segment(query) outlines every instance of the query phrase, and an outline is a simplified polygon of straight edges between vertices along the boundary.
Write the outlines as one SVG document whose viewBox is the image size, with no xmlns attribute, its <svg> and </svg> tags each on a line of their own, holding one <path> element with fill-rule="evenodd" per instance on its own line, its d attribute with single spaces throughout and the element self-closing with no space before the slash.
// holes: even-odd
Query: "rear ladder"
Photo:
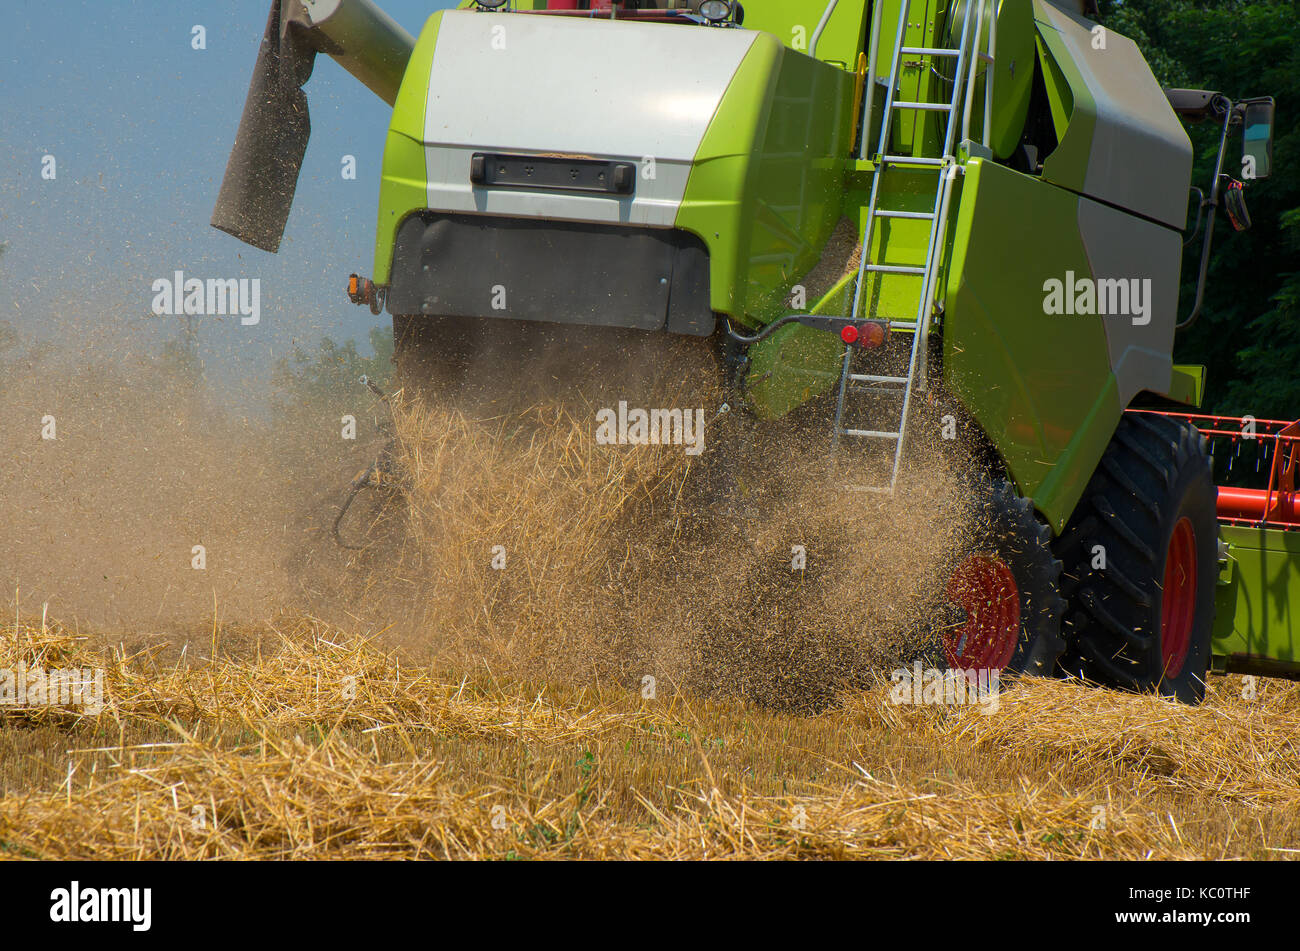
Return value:
<svg viewBox="0 0 1300 951">
<path fill-rule="evenodd" d="M 837 395 L 832 446 L 837 449 L 842 438 L 893 443 L 889 482 L 885 485 L 852 485 L 851 489 L 892 495 L 897 485 L 913 391 L 919 375 L 924 388 L 926 357 L 923 353 L 938 270 L 943 256 L 948 211 L 954 179 L 962 167 L 954 153 L 957 111 L 967 90 L 963 130 L 969 127 L 970 109 L 978 63 L 992 61 L 994 29 L 990 21 L 988 52 L 977 52 L 978 38 L 982 32 L 985 2 L 978 0 L 978 13 L 972 18 L 970 2 L 965 5 L 960 44 L 957 48 L 904 45 L 911 0 L 903 0 L 895 41 L 871 189 L 862 236 L 862 250 L 848 317 L 858 318 L 869 274 L 905 275 L 921 280 L 917 307 L 912 321 L 889 321 L 890 329 L 913 334 L 906 376 L 889 376 L 854 371 L 853 359 L 858 350 L 849 344 L 845 347 Z M 871 260 L 873 231 L 877 218 L 922 220 L 930 222 L 924 266 L 892 265 Z M 902 111 L 937 112 L 945 115 L 942 151 L 940 156 L 907 156 L 888 153 L 894 114 Z M 951 97 L 940 103 L 898 100 L 900 66 L 904 56 L 920 57 L 922 61 L 955 60 Z M 938 175 L 933 202 L 928 212 L 878 208 L 881 180 L 892 169 L 902 166 L 912 171 L 933 171 Z M 850 425 L 845 419 L 847 397 L 854 392 L 883 392 L 901 396 L 901 405 L 894 428 L 869 428 L 866 424 Z M 862 143 L 859 158 L 865 159 L 871 115 L 872 89 L 863 95 Z M 874 71 L 879 21 L 874 27 L 867 78 L 869 84 Z M 984 144 L 988 141 L 989 104 L 986 99 Z M 986 97 L 991 94 L 991 83 L 986 82 Z"/>
</svg>

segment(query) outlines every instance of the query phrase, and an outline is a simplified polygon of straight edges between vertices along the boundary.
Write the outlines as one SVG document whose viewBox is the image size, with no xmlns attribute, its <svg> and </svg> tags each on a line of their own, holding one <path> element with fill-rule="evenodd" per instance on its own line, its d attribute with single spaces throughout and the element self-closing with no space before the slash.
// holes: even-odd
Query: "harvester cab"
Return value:
<svg viewBox="0 0 1300 951">
<path fill-rule="evenodd" d="M 1292 427 L 1266 427 L 1272 479 L 1259 497 L 1218 493 L 1207 439 L 1223 421 L 1191 416 L 1203 398 L 1204 369 L 1173 363 L 1174 333 L 1199 315 L 1217 209 L 1222 205 L 1236 228 L 1250 225 L 1241 183 L 1224 172 L 1230 130 L 1244 131 L 1243 181 L 1271 173 L 1272 100 L 1231 101 L 1215 92 L 1161 89 L 1136 44 L 1093 21 L 1088 0 L 773 0 L 612 3 L 599 0 L 471 0 L 432 15 L 413 38 L 368 0 L 274 0 L 212 225 L 271 252 L 283 235 L 310 127 L 303 88 L 318 52 L 332 56 L 393 108 L 384 153 L 372 274 L 348 279 L 351 300 L 392 315 L 399 376 L 416 385 L 424 366 L 528 326 L 698 344 L 729 370 L 735 404 L 764 424 L 807 404 L 828 406 L 825 439 L 849 465 L 851 488 L 888 495 L 896 491 L 919 395 L 950 407 L 990 461 L 976 494 L 986 528 L 958 558 L 946 594 L 962 616 L 942 641 L 952 666 L 1080 676 L 1103 684 L 1199 701 L 1208 667 L 1300 673 L 1300 647 L 1287 606 L 1269 592 L 1300 588 L 1293 504 Z M 1222 122 L 1219 166 L 1187 236 L 1193 148 L 1179 117 Z M 1178 320 L 1183 249 L 1203 227 L 1200 289 L 1187 317 Z"/>
</svg>

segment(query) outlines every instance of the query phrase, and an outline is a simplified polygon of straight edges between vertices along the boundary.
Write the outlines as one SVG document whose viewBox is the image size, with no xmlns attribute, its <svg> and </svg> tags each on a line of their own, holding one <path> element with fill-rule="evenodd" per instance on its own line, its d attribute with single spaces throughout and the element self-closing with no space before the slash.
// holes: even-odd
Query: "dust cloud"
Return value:
<svg viewBox="0 0 1300 951">
<path fill-rule="evenodd" d="M 574 353 L 560 333 L 545 352 L 500 354 L 478 348 L 449 382 L 417 396 L 409 386 L 387 403 L 361 407 L 382 427 L 352 442 L 340 438 L 338 416 L 302 413 L 268 421 L 233 418 L 158 365 L 46 356 L 29 367 L 8 365 L 0 386 L 10 410 L 0 422 L 1 579 L 9 585 L 11 613 L 48 613 L 95 632 L 185 638 L 222 625 L 262 623 L 283 614 L 317 616 L 357 634 L 376 634 L 420 661 L 548 682 L 622 684 L 634 689 L 736 695 L 773 706 L 819 709 L 844 687 L 933 645 L 933 609 L 968 518 L 961 474 L 931 440 L 918 438 L 894 497 L 844 491 L 846 476 L 828 466 L 825 405 L 773 426 L 722 408 L 725 397 L 712 357 L 688 340 L 641 349 L 613 338 Z M 679 445 L 604 445 L 597 441 L 597 413 L 623 402 L 633 407 L 703 409 L 707 450 L 696 458 Z M 331 530 L 348 482 L 390 438 L 392 489 L 361 493 L 338 530 L 358 551 L 336 547 Z M 195 569 L 195 546 L 202 546 L 204 568 Z M 57 438 L 41 438 L 51 416 Z"/>
</svg>

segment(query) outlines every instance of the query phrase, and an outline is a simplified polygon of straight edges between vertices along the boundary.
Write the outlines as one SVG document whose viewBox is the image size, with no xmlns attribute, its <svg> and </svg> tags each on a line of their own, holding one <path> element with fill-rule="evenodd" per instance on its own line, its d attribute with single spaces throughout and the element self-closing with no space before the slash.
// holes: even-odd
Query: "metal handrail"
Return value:
<svg viewBox="0 0 1300 951">
<path fill-rule="evenodd" d="M 993 101 L 993 85 L 996 61 L 996 38 L 998 6 L 997 0 L 989 0 L 994 5 L 991 12 L 988 51 L 988 63 L 985 72 L 985 79 L 986 83 L 985 94 L 984 125 L 983 145 L 987 148 L 991 148 L 991 121 Z"/>
<path fill-rule="evenodd" d="M 809 57 L 815 58 L 816 54 L 816 50 L 820 39 L 830 20 L 837 6 L 838 0 L 829 0 L 825 9 L 811 39 L 808 52 Z"/>
<path fill-rule="evenodd" d="M 861 124 L 862 132 L 858 159 L 865 160 L 867 156 L 868 142 L 870 135 L 874 96 L 875 74 L 878 57 L 878 50 L 880 34 L 880 26 L 883 16 L 872 15 L 872 20 L 868 56 L 868 62 L 864 90 L 863 116 Z"/>
<path fill-rule="evenodd" d="M 975 87 L 978 71 L 978 65 L 981 59 L 980 50 L 983 32 L 985 0 L 973 0 L 977 5 L 975 32 L 968 69 L 968 74 L 964 77 L 966 84 L 964 96 L 961 141 L 969 141 L 969 131 Z"/>
</svg>

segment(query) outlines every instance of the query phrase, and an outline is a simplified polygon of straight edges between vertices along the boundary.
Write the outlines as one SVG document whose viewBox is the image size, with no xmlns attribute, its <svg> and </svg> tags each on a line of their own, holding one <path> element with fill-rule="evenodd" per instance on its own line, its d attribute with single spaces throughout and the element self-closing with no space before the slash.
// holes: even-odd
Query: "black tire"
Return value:
<svg viewBox="0 0 1300 951">
<path fill-rule="evenodd" d="M 1067 650 L 1061 664 L 1064 673 L 1129 691 L 1154 692 L 1192 704 L 1203 700 L 1210 649 L 1217 571 L 1216 489 L 1204 438 L 1190 425 L 1152 414 L 1128 413 L 1122 419 L 1071 520 L 1054 547 L 1066 566 L 1061 589 L 1068 602 L 1065 624 Z M 1162 624 L 1167 600 L 1170 604 L 1169 625 Z M 1166 571 L 1174 573 L 1166 589 Z"/>
<path fill-rule="evenodd" d="M 975 522 L 972 537 L 959 553 L 945 593 L 950 603 L 960 606 L 956 623 L 943 635 L 941 647 L 949 666 L 970 669 L 986 667 L 1012 673 L 1051 676 L 1065 647 L 1060 627 L 1064 603 L 1057 590 L 1063 566 L 1050 549 L 1051 529 L 1037 519 L 1031 501 L 1021 497 L 1007 479 L 996 478 L 977 485 Z M 1009 643 L 1014 631 L 1015 648 Z"/>
</svg>

